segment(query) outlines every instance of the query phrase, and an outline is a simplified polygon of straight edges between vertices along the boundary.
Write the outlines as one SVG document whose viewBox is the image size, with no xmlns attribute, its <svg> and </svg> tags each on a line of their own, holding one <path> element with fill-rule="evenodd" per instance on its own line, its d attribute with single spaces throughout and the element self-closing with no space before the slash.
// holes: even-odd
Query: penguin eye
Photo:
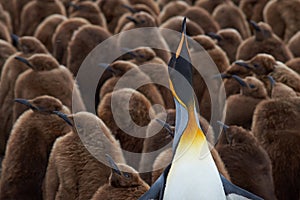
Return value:
<svg viewBox="0 0 300 200">
<path fill-rule="evenodd" d="M 75 126 L 77 130 L 82 130 L 82 126 L 79 124 L 77 124 L 75 123 L 76 126 Z"/>
<path fill-rule="evenodd" d="M 260 67 L 259 66 L 259 65 L 255 63 L 252 65 L 256 68 Z"/>
<path fill-rule="evenodd" d="M 126 178 L 130 178 L 131 176 L 129 173 L 123 172 L 123 174 Z"/>
<path fill-rule="evenodd" d="M 145 58 L 145 56 L 141 54 L 139 54 L 140 59 L 141 58 Z"/>
<path fill-rule="evenodd" d="M 249 87 L 252 89 L 256 88 L 256 86 L 252 84 L 249 84 Z"/>
</svg>

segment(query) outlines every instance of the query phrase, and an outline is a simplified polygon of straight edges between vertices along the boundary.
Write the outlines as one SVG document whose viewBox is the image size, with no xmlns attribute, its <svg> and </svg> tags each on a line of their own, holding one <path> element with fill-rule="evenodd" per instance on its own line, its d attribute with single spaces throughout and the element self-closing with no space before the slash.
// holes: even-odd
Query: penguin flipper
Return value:
<svg viewBox="0 0 300 200">
<path fill-rule="evenodd" d="M 163 200 L 164 191 L 167 177 L 171 166 L 171 164 L 169 164 L 164 171 L 151 187 L 148 191 L 139 198 L 139 200 Z"/>
<path fill-rule="evenodd" d="M 224 176 L 220 174 L 222 182 L 226 197 L 227 200 L 243 199 L 258 200 L 263 200 L 263 198 L 257 196 L 235 185 L 228 181 Z"/>
</svg>

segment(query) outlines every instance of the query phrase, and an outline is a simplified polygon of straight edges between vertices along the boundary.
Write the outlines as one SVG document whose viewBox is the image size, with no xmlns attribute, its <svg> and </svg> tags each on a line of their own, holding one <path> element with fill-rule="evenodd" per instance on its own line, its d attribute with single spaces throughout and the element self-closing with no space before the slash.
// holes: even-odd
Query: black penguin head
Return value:
<svg viewBox="0 0 300 200">
<path fill-rule="evenodd" d="M 178 100 L 176 101 L 181 102 L 185 105 L 189 105 L 193 103 L 194 103 L 194 99 L 192 85 L 192 76 L 193 74 L 191 61 L 187 42 L 186 27 L 186 19 L 185 17 L 182 24 L 182 28 L 181 39 L 179 45 L 175 54 L 173 54 L 168 65 L 170 69 L 169 70 L 170 82 L 170 86 L 173 93 L 173 96 Z"/>
</svg>

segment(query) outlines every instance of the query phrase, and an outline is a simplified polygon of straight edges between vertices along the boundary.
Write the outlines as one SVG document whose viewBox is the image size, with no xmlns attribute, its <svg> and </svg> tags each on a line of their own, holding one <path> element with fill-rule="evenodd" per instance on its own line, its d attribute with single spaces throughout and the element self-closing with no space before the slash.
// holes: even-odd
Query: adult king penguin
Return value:
<svg viewBox="0 0 300 200">
<path fill-rule="evenodd" d="M 169 71 L 169 81 L 171 90 L 175 101 L 176 109 L 175 134 L 173 144 L 173 155 L 172 162 L 152 186 L 144 195 L 140 197 L 140 200 L 158 199 L 159 200 L 175 200 L 179 199 L 198 200 L 204 200 L 247 199 L 260 200 L 262 199 L 232 184 L 223 177 L 219 173 L 209 150 L 209 145 L 203 132 L 200 127 L 195 105 L 195 101 L 193 91 L 191 87 L 192 83 L 192 67 L 189 54 L 186 32 L 186 17 L 182 25 L 182 33 L 180 42 L 176 53 L 171 58 L 168 66 L 174 69 Z"/>
</svg>

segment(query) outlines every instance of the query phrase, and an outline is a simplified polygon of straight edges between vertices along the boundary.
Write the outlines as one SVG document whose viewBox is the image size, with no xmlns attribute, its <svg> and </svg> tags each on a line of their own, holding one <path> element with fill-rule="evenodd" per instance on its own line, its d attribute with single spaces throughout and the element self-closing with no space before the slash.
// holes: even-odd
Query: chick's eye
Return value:
<svg viewBox="0 0 300 200">
<path fill-rule="evenodd" d="M 260 67 L 259 66 L 259 65 L 255 63 L 252 65 L 256 68 Z"/>
<path fill-rule="evenodd" d="M 249 87 L 252 89 L 256 88 L 255 87 L 255 85 L 251 84 L 249 84 Z"/>
<path fill-rule="evenodd" d="M 125 172 L 123 174 L 126 178 L 130 178 L 130 174 Z"/>
</svg>

